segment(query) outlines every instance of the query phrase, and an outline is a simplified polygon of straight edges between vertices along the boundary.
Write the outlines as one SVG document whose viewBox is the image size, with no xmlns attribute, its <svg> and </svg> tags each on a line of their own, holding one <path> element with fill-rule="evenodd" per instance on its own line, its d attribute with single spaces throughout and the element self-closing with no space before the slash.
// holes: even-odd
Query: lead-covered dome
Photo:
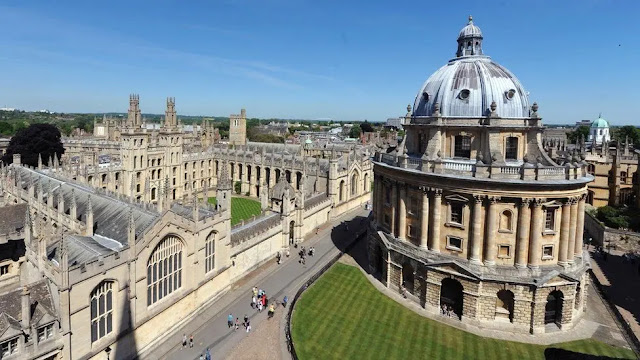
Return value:
<svg viewBox="0 0 640 360">
<path fill-rule="evenodd" d="M 432 116 L 438 103 L 441 117 L 483 117 L 489 114 L 492 102 L 496 102 L 496 112 L 499 117 L 508 118 L 524 118 L 529 117 L 529 102 L 528 95 L 519 81 L 510 71 L 482 54 L 482 33 L 478 27 L 474 25 L 470 16 L 469 23 L 462 29 L 458 38 L 458 48 L 457 57 L 451 60 L 429 77 L 420 90 L 414 103 L 413 116 Z"/>
</svg>

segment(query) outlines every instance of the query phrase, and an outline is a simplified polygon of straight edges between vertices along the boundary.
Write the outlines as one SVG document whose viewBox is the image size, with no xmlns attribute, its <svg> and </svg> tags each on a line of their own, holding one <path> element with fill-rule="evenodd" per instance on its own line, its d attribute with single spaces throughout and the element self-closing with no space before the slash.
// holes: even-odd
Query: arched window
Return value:
<svg viewBox="0 0 640 360">
<path fill-rule="evenodd" d="M 151 200 L 155 200 L 156 198 L 156 188 L 152 188 L 151 191 Z"/>
<path fill-rule="evenodd" d="M 358 187 L 359 177 L 357 173 L 355 173 L 352 175 L 351 182 L 351 195 L 354 196 L 358 195 Z"/>
<path fill-rule="evenodd" d="M 217 233 L 213 232 L 207 236 L 205 243 L 205 272 L 209 272 L 215 268 L 215 241 Z"/>
<path fill-rule="evenodd" d="M 113 328 L 113 282 L 107 281 L 103 281 L 92 291 L 90 308 L 91 314 L 91 341 L 94 342 L 112 332 Z"/>
<path fill-rule="evenodd" d="M 340 184 L 339 185 L 339 201 L 343 201 L 344 199 L 344 180 L 341 180 Z"/>
<path fill-rule="evenodd" d="M 369 187 L 368 174 L 365 173 L 364 176 L 364 192 L 365 192 L 369 191 Z"/>
<path fill-rule="evenodd" d="M 181 287 L 182 283 L 181 279 L 182 271 L 182 242 L 176 236 L 168 236 L 158 244 L 152 253 L 148 261 L 147 270 L 147 304 L 152 305 Z"/>
<path fill-rule="evenodd" d="M 498 228 L 502 231 L 511 232 L 513 228 L 513 217 L 512 212 L 508 210 L 505 210 L 501 213 L 500 218 L 500 228 Z"/>
<path fill-rule="evenodd" d="M 595 165 L 593 164 L 589 164 L 587 167 L 587 172 L 592 175 L 596 174 L 595 173 Z"/>
</svg>

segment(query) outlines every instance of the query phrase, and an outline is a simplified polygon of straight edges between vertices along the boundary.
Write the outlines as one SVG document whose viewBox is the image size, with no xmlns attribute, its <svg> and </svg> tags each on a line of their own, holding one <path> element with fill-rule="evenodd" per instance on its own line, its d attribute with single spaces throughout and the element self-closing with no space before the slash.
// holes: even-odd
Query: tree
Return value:
<svg viewBox="0 0 640 360">
<path fill-rule="evenodd" d="M 582 125 L 573 131 L 568 133 L 567 136 L 568 141 L 572 144 L 576 144 L 583 136 L 585 140 L 587 139 L 590 132 L 590 128 L 586 125 Z"/>
<path fill-rule="evenodd" d="M 636 146 L 640 146 L 640 130 L 634 126 L 630 125 L 626 125 L 619 128 L 615 129 L 613 137 L 620 143 L 622 143 L 628 138 L 630 142 Z"/>
<path fill-rule="evenodd" d="M 56 155 L 60 157 L 65 151 L 61 141 L 61 136 L 60 132 L 54 125 L 48 124 L 31 124 L 28 128 L 19 130 L 14 137 L 12 137 L 6 152 L 2 160 L 6 164 L 12 163 L 14 154 L 21 154 L 21 163 L 31 166 L 38 166 L 38 156 L 40 153 L 44 165 L 48 165 L 50 157 Z"/>
<path fill-rule="evenodd" d="M 349 137 L 354 138 L 359 138 L 362 131 L 360 126 L 359 125 L 355 125 L 350 129 L 349 136 Z"/>
<path fill-rule="evenodd" d="M 3 121 L 1 122 L 0 123 L 0 134 L 5 135 L 11 135 L 13 132 L 13 127 L 10 123 Z"/>
<path fill-rule="evenodd" d="M 234 185 L 234 189 L 237 194 L 240 194 L 241 193 L 241 189 L 242 185 L 240 181 L 236 181 Z"/>
<path fill-rule="evenodd" d="M 360 123 L 360 127 L 363 132 L 372 132 L 374 131 L 372 126 L 366 119 L 361 125 Z"/>
</svg>

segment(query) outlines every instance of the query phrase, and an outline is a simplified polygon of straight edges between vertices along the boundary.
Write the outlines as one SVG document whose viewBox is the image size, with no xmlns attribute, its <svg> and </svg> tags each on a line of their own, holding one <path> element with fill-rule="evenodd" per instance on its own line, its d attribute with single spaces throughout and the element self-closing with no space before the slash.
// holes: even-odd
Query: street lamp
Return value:
<svg viewBox="0 0 640 360">
<path fill-rule="evenodd" d="M 108 346 L 107 347 L 105 350 L 105 351 L 107 355 L 107 360 L 111 359 L 110 358 L 110 354 L 112 349 Z"/>
</svg>

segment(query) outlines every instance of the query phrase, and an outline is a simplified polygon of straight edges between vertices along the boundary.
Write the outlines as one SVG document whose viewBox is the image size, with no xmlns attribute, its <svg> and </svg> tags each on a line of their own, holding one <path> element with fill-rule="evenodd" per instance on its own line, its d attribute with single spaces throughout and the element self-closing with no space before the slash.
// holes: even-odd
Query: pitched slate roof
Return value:
<svg viewBox="0 0 640 360">
<path fill-rule="evenodd" d="M 105 238 L 112 239 L 123 245 L 127 245 L 128 235 L 129 209 L 132 210 L 136 228 L 136 234 L 140 234 L 154 223 L 161 215 L 153 209 L 145 209 L 102 193 L 90 187 L 57 179 L 48 174 L 48 170 L 42 171 L 17 166 L 12 168 L 17 171 L 23 188 L 27 188 L 30 183 L 34 184 L 36 194 L 42 188 L 44 202 L 51 191 L 54 196 L 54 207 L 58 206 L 58 196 L 63 196 L 66 213 L 72 204 L 72 198 L 75 197 L 78 219 L 84 222 L 86 221 L 86 213 L 90 198 L 94 221 L 94 233 Z"/>
<path fill-rule="evenodd" d="M 25 217 L 28 204 L 23 203 L 22 204 L 12 205 L 0 207 L 0 234 L 12 233 L 19 230 L 23 228 L 25 223 Z"/>
<path fill-rule="evenodd" d="M 47 279 L 42 280 L 27 286 L 30 292 L 30 298 L 31 324 L 35 324 L 47 313 L 54 317 L 58 317 L 53 302 Z M 4 333 L 7 328 L 11 327 L 20 328 L 20 322 L 22 318 L 22 288 L 17 289 L 0 295 L 0 334 Z"/>
</svg>

